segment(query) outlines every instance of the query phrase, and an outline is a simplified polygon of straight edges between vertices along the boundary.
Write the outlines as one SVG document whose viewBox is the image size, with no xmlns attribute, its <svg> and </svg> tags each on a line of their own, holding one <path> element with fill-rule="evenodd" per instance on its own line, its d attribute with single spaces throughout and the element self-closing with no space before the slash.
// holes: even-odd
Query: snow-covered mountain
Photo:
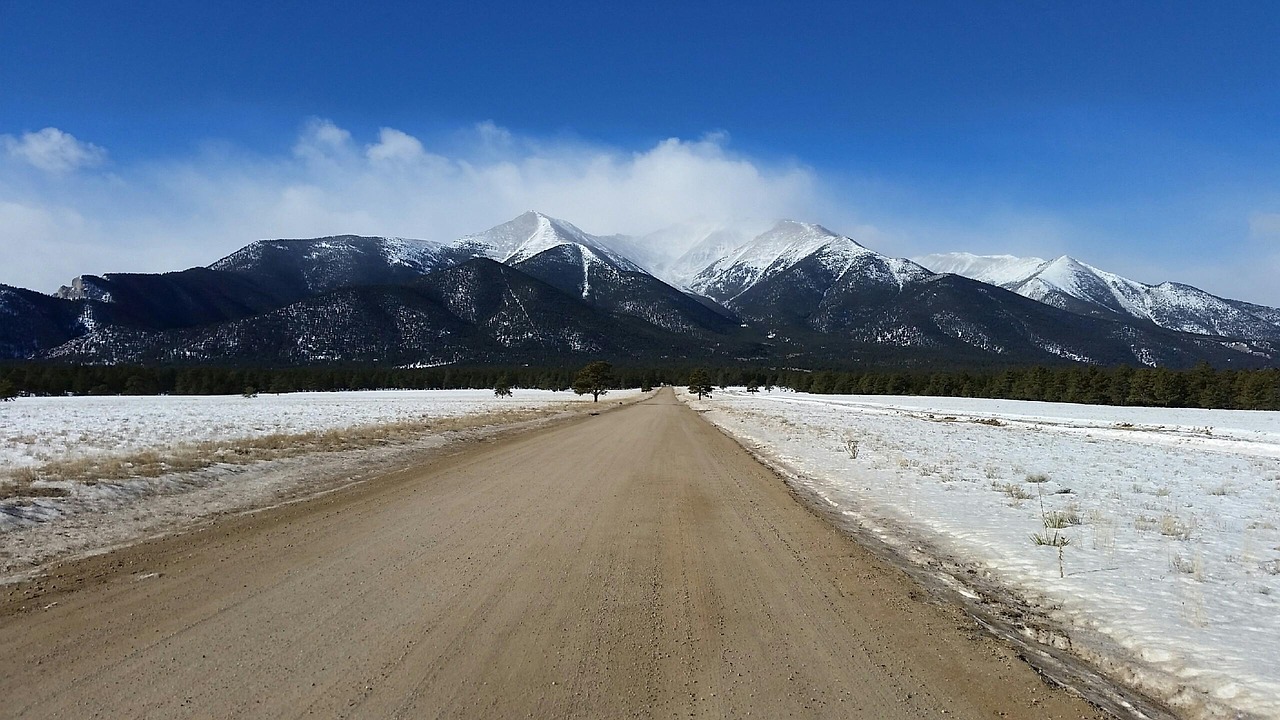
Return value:
<svg viewBox="0 0 1280 720">
<path fill-rule="evenodd" d="M 939 274 L 952 273 L 1003 287 L 1020 283 L 1033 275 L 1047 261 L 1037 257 L 1019 257 L 1011 255 L 978 255 L 962 252 L 929 255 L 913 258 L 915 262 Z"/>
<path fill-rule="evenodd" d="M 861 348 L 872 347 L 881 355 L 898 356 L 904 363 L 927 357 L 933 362 L 973 362 L 993 356 L 1016 362 L 1055 362 L 1063 358 L 1080 362 L 1112 363 L 1181 364 L 1198 354 L 1230 355 L 1238 351 L 1213 344 L 1199 345 L 1189 337 L 1071 313 L 968 278 L 936 274 L 910 260 L 884 256 L 819 225 L 784 220 L 697 274 L 691 287 L 726 306 L 782 344 L 842 348 L 849 357 L 859 357 Z"/>
<path fill-rule="evenodd" d="M 397 238 L 342 235 L 308 239 L 280 239 L 255 242 L 208 266 L 210 270 L 256 276 L 310 293 L 322 292 L 350 286 L 401 282 L 458 264 L 472 255 L 434 241 Z"/>
<path fill-rule="evenodd" d="M 774 227 L 705 267 L 690 282 L 690 288 L 723 303 L 731 303 L 754 286 L 786 271 L 801 262 L 812 259 L 820 264 L 835 282 L 855 270 L 869 282 L 884 282 L 899 285 L 928 276 L 928 271 L 911 261 L 886 257 L 866 248 L 850 238 L 834 233 L 819 225 L 788 220 L 777 222 Z"/>
<path fill-rule="evenodd" d="M 484 232 L 463 237 L 452 243 L 453 247 L 509 265 L 514 265 L 550 249 L 565 246 L 573 246 L 581 249 L 580 255 L 590 261 L 610 265 L 626 272 L 644 272 L 643 268 L 622 254 L 609 248 L 606 240 L 586 233 L 566 221 L 555 219 L 534 211 L 529 211 L 508 222 L 496 226 Z"/>
<path fill-rule="evenodd" d="M 636 238 L 626 238 L 623 244 L 618 244 L 619 249 L 634 248 L 634 255 L 629 254 L 653 274 L 671 285 L 687 289 L 696 275 L 708 266 L 732 253 L 750 241 L 765 228 L 753 223 L 685 222 Z"/>
<path fill-rule="evenodd" d="M 57 361 L 110 364 L 220 362 L 288 365 L 343 362 L 402 364 L 556 362 L 568 357 L 601 356 L 617 358 L 684 357 L 696 352 L 697 340 L 666 331 L 638 319 L 596 309 L 516 269 L 485 258 L 475 258 L 408 284 L 345 287 L 304 299 L 257 316 L 211 325 L 158 331 L 119 326 L 101 328 L 64 342 L 43 355 Z"/>
<path fill-rule="evenodd" d="M 1102 270 L 1067 256 L 1047 260 L 1031 257 L 1024 258 L 1006 255 L 981 256 L 964 253 L 946 253 L 917 258 L 920 264 L 938 273 L 954 273 L 1011 290 L 1029 298 L 1072 312 L 1100 315 L 1110 314 L 1147 320 L 1159 326 L 1182 332 L 1238 338 L 1280 340 L 1280 310 L 1218 297 L 1192 286 L 1171 282 L 1149 285 Z"/>
<path fill-rule="evenodd" d="M 460 238 L 452 247 L 498 261 L 521 271 L 593 306 L 609 311 L 640 318 L 665 330 L 687 333 L 704 331 L 723 332 L 736 324 L 730 313 L 709 307 L 659 279 L 622 252 L 621 247 L 637 253 L 650 246 L 626 236 L 597 237 L 586 233 L 570 223 L 535 212 L 529 212 L 485 232 Z"/>
<path fill-rule="evenodd" d="M 1188 366 L 1204 359 L 1221 366 L 1247 367 L 1280 363 L 1280 310 L 1221 299 L 1182 285 L 1145 286 L 1063 257 L 1054 261 L 1014 257 L 936 256 L 925 260 L 944 275 L 909 260 L 885 256 L 819 225 L 787 220 L 756 233 L 739 225 L 689 223 L 643 237 L 592 235 L 565 221 L 531 211 L 498 226 L 448 243 L 350 235 L 256 242 L 206 267 L 161 274 L 84 275 L 55 297 L 0 287 L 0 356 L 85 362 L 266 362 L 283 364 L 321 362 L 554 362 L 598 354 L 632 362 L 667 361 L 903 364 L 907 365 L 1081 362 Z"/>
</svg>

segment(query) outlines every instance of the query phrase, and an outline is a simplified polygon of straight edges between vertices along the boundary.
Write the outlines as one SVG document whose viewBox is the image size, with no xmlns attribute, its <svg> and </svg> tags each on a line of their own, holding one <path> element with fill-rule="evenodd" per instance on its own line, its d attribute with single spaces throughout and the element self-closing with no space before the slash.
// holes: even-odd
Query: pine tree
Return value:
<svg viewBox="0 0 1280 720">
<path fill-rule="evenodd" d="M 499 398 L 510 397 L 512 394 L 511 382 L 506 374 L 500 376 L 494 385 L 494 395 Z"/>
<path fill-rule="evenodd" d="M 695 393 L 700 400 L 705 396 L 710 396 L 713 390 L 713 386 L 710 376 L 705 369 L 699 368 L 693 371 L 690 376 L 688 389 L 690 393 Z"/>
<path fill-rule="evenodd" d="M 616 382 L 611 364 L 604 361 L 594 361 L 581 369 L 575 377 L 572 387 L 575 393 L 580 395 L 593 394 L 593 402 L 598 402 L 599 397 L 606 394 L 609 388 L 613 386 Z"/>
</svg>

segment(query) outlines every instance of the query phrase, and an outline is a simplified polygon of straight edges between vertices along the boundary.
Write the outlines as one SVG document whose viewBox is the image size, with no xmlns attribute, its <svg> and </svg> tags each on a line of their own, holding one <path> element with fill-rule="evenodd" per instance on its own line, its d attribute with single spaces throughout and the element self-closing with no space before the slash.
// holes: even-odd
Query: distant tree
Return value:
<svg viewBox="0 0 1280 720">
<path fill-rule="evenodd" d="M 706 370 L 699 368 L 693 371 L 690 376 L 688 388 L 689 392 L 697 395 L 699 399 L 712 394 L 713 388 L 712 380 Z"/>
<path fill-rule="evenodd" d="M 653 390 L 652 383 L 647 379 L 642 380 L 640 388 L 642 392 L 649 392 Z"/>
<path fill-rule="evenodd" d="M 246 386 L 243 391 L 242 396 L 245 398 L 255 398 L 258 396 L 258 392 L 256 388 L 252 386 Z"/>
<path fill-rule="evenodd" d="M 512 394 L 511 382 L 506 375 L 502 375 L 496 380 L 494 387 L 494 392 L 495 396 L 501 398 L 506 397 L 510 397 Z"/>
<path fill-rule="evenodd" d="M 572 386 L 573 391 L 578 395 L 593 394 L 593 402 L 598 402 L 599 397 L 606 394 L 609 388 L 616 382 L 611 364 L 604 361 L 593 361 L 581 369 L 575 377 Z"/>
<path fill-rule="evenodd" d="M 747 384 L 746 389 L 747 392 L 753 394 L 758 393 L 760 388 L 756 382 L 752 381 Z"/>
<path fill-rule="evenodd" d="M 151 379 L 140 374 L 133 374 L 126 378 L 123 393 L 127 395 L 151 395 L 156 394 L 157 390 L 154 383 Z M 101 391 L 94 390 L 93 394 L 110 394 L 114 392 L 112 388 L 104 384 Z"/>
<path fill-rule="evenodd" d="M 0 401 L 6 402 L 14 400 L 17 395 L 17 391 L 13 383 L 8 378 L 0 379 Z"/>
</svg>

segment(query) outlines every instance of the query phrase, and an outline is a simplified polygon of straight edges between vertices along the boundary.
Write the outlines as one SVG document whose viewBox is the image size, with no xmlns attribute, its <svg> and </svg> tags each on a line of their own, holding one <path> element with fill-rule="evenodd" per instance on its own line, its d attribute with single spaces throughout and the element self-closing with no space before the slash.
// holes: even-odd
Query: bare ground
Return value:
<svg viewBox="0 0 1280 720">
<path fill-rule="evenodd" d="M 1100 716 L 1087 702 L 1043 682 L 1009 647 L 983 633 L 961 610 L 930 600 L 908 576 L 871 554 L 794 500 L 778 477 L 664 391 L 651 401 L 424 458 L 422 465 L 304 502 L 219 520 L 210 526 L 61 565 L 40 579 L 9 587 L 0 601 L 0 691 L 7 715 L 19 717 L 644 717 L 1079 718 Z"/>
</svg>

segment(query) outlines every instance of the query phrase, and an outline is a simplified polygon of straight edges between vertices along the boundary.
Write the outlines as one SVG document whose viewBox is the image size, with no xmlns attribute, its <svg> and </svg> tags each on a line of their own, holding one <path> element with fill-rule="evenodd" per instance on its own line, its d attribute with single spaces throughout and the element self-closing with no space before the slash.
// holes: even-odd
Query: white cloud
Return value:
<svg viewBox="0 0 1280 720">
<path fill-rule="evenodd" d="M 515 139 L 512 133 L 506 128 L 500 126 L 490 120 L 479 122 L 473 128 L 483 147 L 491 149 L 508 149 L 512 147 Z"/>
<path fill-rule="evenodd" d="M 427 158 L 427 154 L 422 144 L 417 138 L 396 129 L 384 127 L 380 129 L 378 142 L 367 147 L 365 156 L 374 163 L 393 163 L 410 164 L 422 162 Z"/>
<path fill-rule="evenodd" d="M 323 162 L 333 159 L 340 159 L 351 155 L 353 151 L 352 138 L 350 132 L 335 125 L 331 120 L 314 118 L 306 123 L 293 149 L 294 157 L 311 162 Z"/>
<path fill-rule="evenodd" d="M 52 127 L 47 127 L 37 132 L 27 132 L 18 137 L 6 134 L 0 136 L 0 145 L 8 156 L 22 161 L 47 172 L 56 173 L 66 173 L 84 167 L 93 167 L 104 162 L 107 154 L 105 150 L 93 144 L 79 141 L 72 135 Z"/>
</svg>

